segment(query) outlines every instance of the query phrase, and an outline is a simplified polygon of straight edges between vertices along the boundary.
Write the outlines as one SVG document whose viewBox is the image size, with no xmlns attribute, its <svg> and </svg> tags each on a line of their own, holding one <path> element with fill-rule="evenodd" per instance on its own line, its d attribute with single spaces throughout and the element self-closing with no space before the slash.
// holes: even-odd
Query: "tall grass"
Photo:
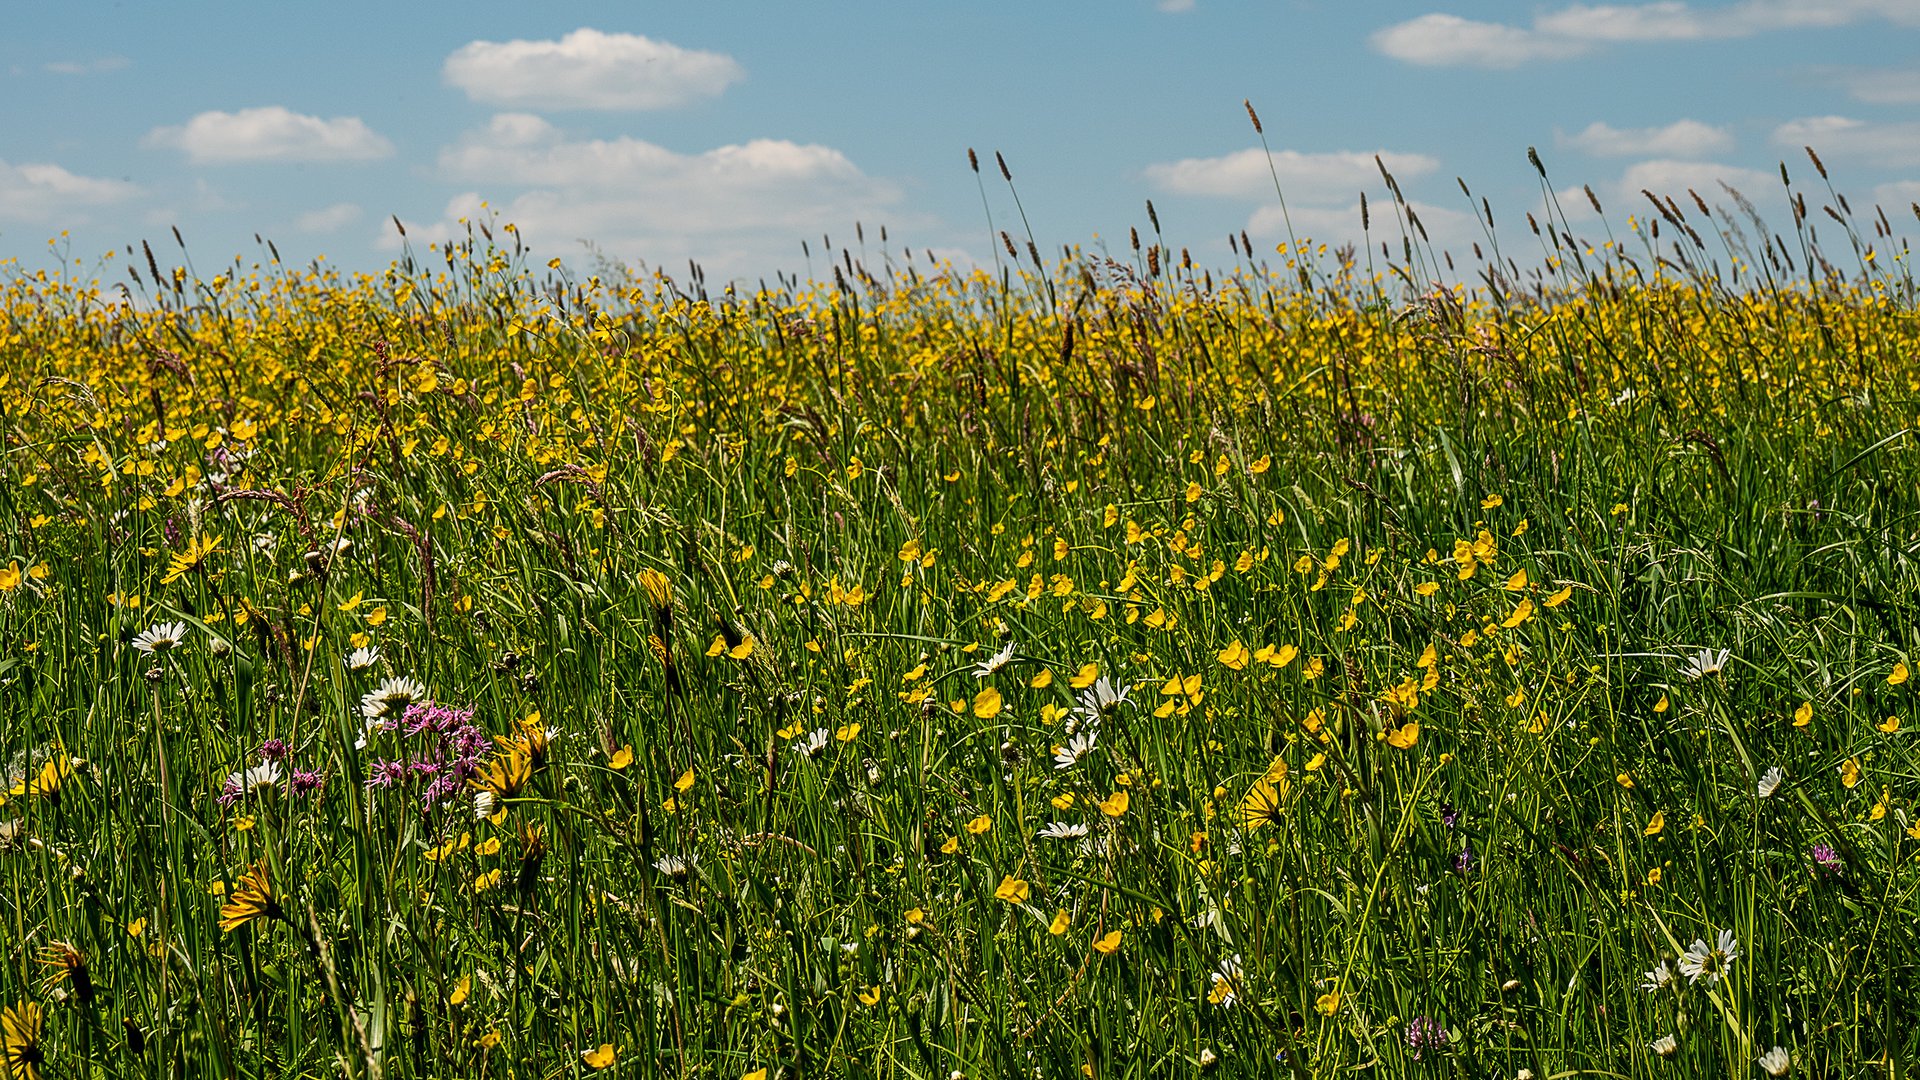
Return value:
<svg viewBox="0 0 1920 1080">
<path fill-rule="evenodd" d="M 1084 256 L 1041 268 L 1032 240 L 997 278 L 899 257 L 871 267 L 835 252 L 834 284 L 707 294 L 704 282 L 544 271 L 493 221 L 366 278 L 260 262 L 194 275 L 130 251 L 132 286 L 16 275 L 4 283 L 0 749 L 12 791 L 0 812 L 0 1003 L 44 1005 L 44 1031 L 16 1023 L 8 1053 L 52 1076 L 902 1076 L 1753 1075 L 1775 1045 L 1806 1075 L 1894 1074 L 1916 1051 L 1914 736 L 1917 332 L 1905 252 L 1839 209 L 1851 270 L 1831 262 L 1802 200 L 1789 238 L 1708 206 L 1649 196 L 1660 208 L 1619 241 L 1580 241 L 1563 213 L 1529 217 L 1538 270 L 1493 244 L 1459 272 L 1395 197 L 1396 246 L 1331 254 L 1304 241 L 1214 275 L 1152 235 L 1126 262 Z M 367 727 L 366 695 L 403 676 L 495 737 L 485 766 L 529 772 L 477 813 L 470 788 L 423 812 L 418 786 L 377 787 L 381 762 L 423 742 Z M 1648 991 L 1649 972 L 1727 930 L 1739 957 Z M 1128 694 L 1090 729 L 1077 698 L 1096 676 Z M 278 778 L 219 800 L 276 739 Z M 181 623 L 178 648 L 141 652 L 139 634 Z"/>
</svg>

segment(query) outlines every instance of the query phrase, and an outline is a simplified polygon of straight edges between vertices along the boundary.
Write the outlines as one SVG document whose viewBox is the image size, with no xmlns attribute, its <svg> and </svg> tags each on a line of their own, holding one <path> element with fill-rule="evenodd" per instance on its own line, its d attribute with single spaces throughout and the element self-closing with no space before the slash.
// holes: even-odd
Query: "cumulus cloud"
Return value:
<svg viewBox="0 0 1920 1080">
<path fill-rule="evenodd" d="M 897 186 L 866 174 L 837 149 L 768 138 L 686 154 L 635 138 L 575 139 L 539 116 L 508 112 L 442 150 L 439 167 L 446 177 L 477 188 L 450 201 L 440 222 L 406 223 L 410 236 L 449 236 L 458 217 L 475 217 L 484 187 L 498 212 L 528 240 L 552 251 L 577 240 L 590 240 L 614 256 L 672 267 L 692 258 L 721 273 L 750 272 L 793 262 L 802 237 L 848 230 L 855 222 L 904 224 Z"/>
<path fill-rule="evenodd" d="M 1792 120 L 1777 127 L 1773 134 L 1774 144 L 1788 148 L 1811 147 L 1823 157 L 1850 158 L 1888 167 L 1920 167 L 1920 122 L 1907 121 L 1878 123 L 1839 116 L 1824 116 Z"/>
<path fill-rule="evenodd" d="M 358 220 L 362 215 L 362 208 L 355 203 L 341 202 L 300 214 L 295 220 L 295 226 L 300 232 L 314 234 L 334 232 Z"/>
<path fill-rule="evenodd" d="M 322 118 L 295 113 L 279 105 L 231 112 L 209 111 L 196 115 L 184 125 L 154 128 L 144 139 L 144 145 L 182 150 L 195 165 L 256 162 L 324 162 L 363 161 L 391 156 L 395 147 L 357 117 Z"/>
<path fill-rule="evenodd" d="M 1431 13 L 1376 31 L 1369 40 L 1375 50 L 1395 59 L 1426 66 L 1471 66 L 1489 68 L 1513 68 L 1532 61 L 1569 58 L 1588 51 L 1582 43 L 1553 38 L 1528 29 L 1467 19 L 1444 13 Z"/>
<path fill-rule="evenodd" d="M 1367 187 L 1381 185 L 1382 179 L 1373 153 L 1344 151 L 1308 154 L 1285 149 L 1268 155 L 1257 147 L 1213 158 L 1193 158 L 1147 166 L 1143 173 L 1150 183 L 1169 194 L 1248 198 L 1272 197 L 1276 173 L 1283 192 L 1290 197 L 1320 198 L 1350 196 Z M 1426 155 L 1381 151 L 1378 155 L 1397 180 L 1407 180 L 1433 172 L 1440 163 Z"/>
<path fill-rule="evenodd" d="M 444 81 L 464 91 L 471 99 L 489 104 L 525 108 L 617 110 L 646 110 L 670 108 L 722 93 L 730 85 L 744 78 L 744 69 L 726 54 L 688 49 L 635 34 L 609 33 L 582 27 L 557 40 L 472 41 L 449 55 L 443 66 Z"/>
<path fill-rule="evenodd" d="M 1406 62 L 1431 66 L 1516 67 L 1530 62 L 1583 56 L 1610 44 L 1742 38 L 1766 32 L 1840 27 L 1866 21 L 1885 21 L 1904 26 L 1920 26 L 1920 0 L 1747 0 L 1708 8 L 1675 0 L 1639 4 L 1577 4 L 1538 13 L 1527 26 L 1473 20 L 1445 13 L 1431 13 L 1378 30 L 1369 41 L 1378 52 Z"/>
<path fill-rule="evenodd" d="M 1337 246 L 1349 243 L 1391 241 L 1397 253 L 1400 231 L 1393 200 L 1380 169 L 1382 163 L 1404 189 L 1438 170 L 1441 162 L 1428 155 L 1397 151 L 1267 152 L 1257 147 L 1218 156 L 1151 164 L 1141 171 L 1155 189 L 1169 195 L 1243 200 L 1252 203 L 1244 230 L 1264 243 L 1285 240 L 1288 236 Z M 1462 247 L 1475 232 L 1472 215 L 1414 200 L 1411 204 L 1435 247 Z M 1364 229 L 1360 201 L 1363 192 L 1369 204 L 1369 229 Z M 1284 213 L 1274 192 L 1276 174 L 1287 204 Z"/>
<path fill-rule="evenodd" d="M 1559 143 L 1594 156 L 1687 158 L 1710 157 L 1730 152 L 1735 144 L 1729 130 L 1686 119 L 1662 127 L 1631 129 L 1618 129 L 1601 122 L 1593 123 L 1573 136 L 1557 135 Z"/>
<path fill-rule="evenodd" d="M 1395 258 L 1399 256 L 1402 225 L 1390 196 L 1383 190 L 1369 194 L 1368 228 L 1364 229 L 1358 197 L 1341 205 L 1290 207 L 1284 215 L 1277 205 L 1261 207 L 1251 215 L 1247 227 L 1250 233 L 1265 239 L 1284 238 L 1289 222 L 1295 235 L 1302 240 L 1310 238 L 1332 244 L 1371 242 L 1376 245 L 1386 241 Z M 1471 213 L 1410 199 L 1408 204 L 1425 229 L 1427 241 L 1437 249 L 1463 249 L 1468 241 L 1480 235 L 1475 217 Z M 1407 235 L 1417 244 L 1423 243 L 1420 233 L 1408 222 Z"/>
<path fill-rule="evenodd" d="M 1770 204 L 1785 208 L 1785 198 L 1777 194 L 1780 190 L 1778 173 L 1712 162 L 1665 159 L 1656 159 L 1636 163 L 1626 169 L 1614 187 L 1613 196 L 1629 204 L 1636 204 L 1631 212 L 1644 214 L 1647 208 L 1643 191 L 1675 199 L 1684 209 L 1689 207 L 1688 191 L 1697 192 L 1710 206 L 1731 204 L 1731 196 L 1725 196 L 1722 185 L 1733 188 L 1764 211 Z"/>
<path fill-rule="evenodd" d="M 129 182 L 82 176 L 51 163 L 26 163 L 14 165 L 0 159 L 0 219 L 53 225 L 64 227 L 82 222 L 86 209 L 123 202 L 141 194 L 141 188 Z"/>
</svg>

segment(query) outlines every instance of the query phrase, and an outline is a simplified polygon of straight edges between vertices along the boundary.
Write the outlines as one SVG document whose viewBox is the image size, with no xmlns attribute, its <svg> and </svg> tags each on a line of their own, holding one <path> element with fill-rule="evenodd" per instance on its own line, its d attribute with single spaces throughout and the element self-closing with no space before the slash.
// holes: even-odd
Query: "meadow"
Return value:
<svg viewBox="0 0 1920 1080">
<path fill-rule="evenodd" d="M 1051 251 L 1002 232 L 997 267 L 962 271 L 868 233 L 809 249 L 819 279 L 724 287 L 606 264 L 589 276 L 530 255 L 511 223 L 489 218 L 366 276 L 259 256 L 204 271 L 167 243 L 0 278 L 0 927 L 0 1049 L 12 1077 L 715 1077 L 1902 1076 L 1920 1049 L 1914 669 L 1920 599 L 1919 329 L 1910 260 L 1883 211 L 1848 207 L 1815 159 L 1784 168 L 1793 222 L 1771 232 L 1732 191 L 1650 196 L 1618 236 L 1570 223 L 1542 170 L 1543 209 L 1484 220 L 1474 259 L 1438 251 L 1404 201 L 1371 207 L 1365 248 L 1234 240 L 1235 265 L 1202 269 L 1146 216 L 1123 247 Z"/>
</svg>

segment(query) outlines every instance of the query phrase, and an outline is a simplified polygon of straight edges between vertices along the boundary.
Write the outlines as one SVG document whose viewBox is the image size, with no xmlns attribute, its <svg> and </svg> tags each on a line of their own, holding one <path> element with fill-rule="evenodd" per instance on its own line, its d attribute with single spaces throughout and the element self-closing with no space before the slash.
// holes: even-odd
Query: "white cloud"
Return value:
<svg viewBox="0 0 1920 1080">
<path fill-rule="evenodd" d="M 1628 212 L 1644 215 L 1650 210 L 1642 191 L 1673 198 L 1691 217 L 1694 212 L 1688 192 L 1697 192 L 1710 206 L 1731 204 L 1731 197 L 1725 195 L 1720 184 L 1728 185 L 1765 211 L 1766 204 L 1777 202 L 1784 208 L 1784 199 L 1776 199 L 1780 181 L 1777 173 L 1711 162 L 1656 159 L 1634 164 L 1625 170 L 1614 188 L 1613 196 L 1631 205 Z"/>
<path fill-rule="evenodd" d="M 1274 177 L 1277 173 L 1283 194 L 1311 199 L 1344 198 L 1383 183 L 1374 153 L 1344 151 L 1324 153 L 1307 153 L 1285 150 L 1272 153 L 1270 159 L 1261 149 L 1253 148 L 1218 157 L 1189 159 L 1149 165 L 1143 171 L 1147 180 L 1170 194 L 1249 198 L 1266 198 L 1274 195 Z M 1379 156 L 1398 181 L 1429 174 L 1438 167 L 1438 160 L 1424 155 L 1381 151 Z"/>
<path fill-rule="evenodd" d="M 638 35 L 582 28 L 554 40 L 473 41 L 453 52 L 443 64 L 444 81 L 463 90 L 472 100 L 504 106 L 566 109 L 641 110 L 670 108 L 719 94 L 746 75 L 741 65 L 725 54 L 687 49 Z"/>
<path fill-rule="evenodd" d="M 85 75 L 102 73 L 126 69 L 132 62 L 124 56 L 111 55 L 82 61 L 68 60 L 50 62 L 42 66 L 49 73 L 63 75 Z"/>
<path fill-rule="evenodd" d="M 1450 66 L 1461 65 L 1488 68 L 1512 68 L 1536 60 L 1569 58 L 1587 51 L 1582 43 L 1555 39 L 1526 29 L 1466 19 L 1449 14 L 1432 13 L 1376 31 L 1369 39 L 1375 50 L 1395 59 L 1426 66 Z"/>
<path fill-rule="evenodd" d="M 1775 145 L 1789 148 L 1810 147 L 1823 157 L 1856 158 L 1877 165 L 1893 167 L 1920 167 L 1920 122 L 1909 121 L 1878 123 L 1838 116 L 1800 118 L 1780 125 L 1772 134 Z"/>
<path fill-rule="evenodd" d="M 1577 4 L 1536 14 L 1528 27 L 1478 21 L 1436 12 L 1378 30 L 1369 40 L 1377 51 L 1399 60 L 1422 65 L 1510 68 L 1534 61 L 1580 57 L 1608 44 L 1741 38 L 1767 32 L 1838 27 L 1866 21 L 1886 21 L 1905 26 L 1920 26 L 1920 0 L 1749 0 L 1712 7 L 1700 7 L 1676 0 L 1639 4 Z"/>
<path fill-rule="evenodd" d="M 1560 144 L 1597 156 L 1639 157 L 1652 156 L 1685 158 L 1714 156 L 1730 152 L 1735 144 L 1729 130 L 1686 119 L 1662 127 L 1635 129 L 1616 129 L 1602 122 L 1595 122 L 1573 136 L 1556 135 Z"/>
<path fill-rule="evenodd" d="M 1873 190 L 1874 202 L 1884 207 L 1901 208 L 1920 201 L 1920 180 L 1904 180 L 1878 185 Z"/>
<path fill-rule="evenodd" d="M 330 233 L 355 222 L 362 216 L 362 208 L 355 203 L 341 202 L 300 214 L 295 220 L 296 229 L 304 233 Z"/>
<path fill-rule="evenodd" d="M 591 241 L 613 256 L 674 268 L 692 257 L 718 273 L 745 273 L 797 262 L 800 239 L 849 231 L 853 223 L 902 225 L 916 221 L 900 211 L 901 193 L 891 182 L 868 176 L 842 153 L 829 147 L 766 138 L 687 155 L 637 138 L 574 139 L 540 117 L 509 112 L 442 150 L 439 167 L 448 178 L 486 188 L 503 220 L 513 222 L 526 240 L 553 254 L 577 240 Z M 455 219 L 479 214 L 479 191 L 455 197 L 438 223 L 406 222 L 410 239 L 452 236 Z M 498 200 L 501 189 L 524 189 Z"/>
<path fill-rule="evenodd" d="M 28 163 L 12 165 L 0 159 L 0 219 L 64 226 L 81 223 L 85 208 L 124 202 L 141 194 L 141 189 L 132 183 L 77 175 L 60 166 L 48 163 Z"/>
<path fill-rule="evenodd" d="M 1903 105 L 1920 104 L 1920 70 L 1874 69 L 1858 69 L 1838 72 L 1838 80 L 1852 97 L 1859 101 L 1870 104 Z"/>
<path fill-rule="evenodd" d="M 387 157 L 395 151 L 393 145 L 356 117 L 322 118 L 295 113 L 279 105 L 233 112 L 209 111 L 196 115 L 184 125 L 155 128 L 143 140 L 145 145 L 183 150 L 194 164 L 253 162 L 316 162 L 361 161 Z"/>
<path fill-rule="evenodd" d="M 1358 196 L 1349 203 L 1329 206 L 1290 206 L 1284 216 L 1277 205 L 1261 207 L 1251 215 L 1247 227 L 1249 232 L 1264 239 L 1284 239 L 1289 223 L 1295 236 L 1302 241 L 1310 239 L 1332 245 L 1387 242 L 1395 257 L 1399 258 L 1402 225 L 1391 197 L 1382 190 L 1369 193 L 1368 227 L 1364 231 Z M 1426 241 L 1409 222 L 1406 234 L 1417 244 L 1431 243 L 1436 251 L 1450 248 L 1464 252 L 1467 243 L 1481 235 L 1472 213 L 1409 199 L 1409 205 L 1426 231 Z"/>
</svg>

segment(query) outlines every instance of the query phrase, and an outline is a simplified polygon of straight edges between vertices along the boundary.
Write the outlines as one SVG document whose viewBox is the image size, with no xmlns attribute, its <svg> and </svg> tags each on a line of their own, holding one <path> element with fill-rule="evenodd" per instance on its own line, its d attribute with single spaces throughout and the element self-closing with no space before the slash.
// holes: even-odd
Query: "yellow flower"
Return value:
<svg viewBox="0 0 1920 1080">
<path fill-rule="evenodd" d="M 468 783 L 476 791 L 490 792 L 498 801 L 519 796 L 531 780 L 532 768 L 532 757 L 516 743 L 513 748 L 494 753 L 480 766 L 477 773 Z"/>
<path fill-rule="evenodd" d="M 262 918 L 272 919 L 282 917 L 282 912 L 275 898 L 265 862 L 261 861 L 241 877 L 228 901 L 222 905 L 219 926 L 223 932 L 230 932 L 252 921 Z"/>
<path fill-rule="evenodd" d="M 601 1070 L 609 1067 L 614 1063 L 616 1056 L 615 1047 L 609 1043 L 602 1043 L 597 1049 L 590 1051 L 582 1051 L 581 1056 L 584 1062 L 590 1067 L 596 1070 Z"/>
<path fill-rule="evenodd" d="M 1122 932 L 1118 930 L 1113 930 L 1093 942 L 1093 948 L 1102 955 L 1111 955 L 1118 951 L 1122 942 Z"/>
<path fill-rule="evenodd" d="M 1517 627 L 1531 617 L 1533 610 L 1533 605 L 1531 599 L 1522 599 L 1509 616 L 1501 624 L 1503 628 L 1512 629 Z"/>
<path fill-rule="evenodd" d="M 1516 591 L 1525 589 L 1528 583 L 1528 577 L 1526 569 L 1522 567 L 1503 584 L 1503 589 L 1507 591 Z"/>
<path fill-rule="evenodd" d="M 837 727 L 834 734 L 836 741 L 843 743 L 851 742 L 858 736 L 861 730 L 861 725 L 857 722 Z"/>
<path fill-rule="evenodd" d="M 1325 1016 L 1332 1016 L 1339 1008 L 1341 997 L 1338 991 L 1334 990 L 1321 995 L 1316 1000 L 1316 1011 Z"/>
<path fill-rule="evenodd" d="M 1861 774 L 1861 768 L 1858 758 L 1850 758 L 1838 768 L 1843 786 L 1850 789 L 1858 784 Z"/>
<path fill-rule="evenodd" d="M 862 1004 L 870 1007 L 878 1004 L 881 997 L 881 989 L 878 985 L 874 985 L 859 992 L 858 998 Z"/>
<path fill-rule="evenodd" d="M 1007 875 L 995 890 L 995 898 L 1011 903 L 1024 903 L 1030 895 L 1030 886 L 1027 881 Z"/>
<path fill-rule="evenodd" d="M 1567 601 L 1571 597 L 1572 586 L 1568 585 L 1549 595 L 1543 602 L 1543 606 L 1550 608 L 1556 608 Z"/>
<path fill-rule="evenodd" d="M 1066 932 L 1070 925 L 1071 920 L 1068 912 L 1063 908 L 1058 910 L 1049 926 L 1049 935 L 1058 936 Z"/>
<path fill-rule="evenodd" d="M 668 611 L 672 604 L 672 584 L 664 573 L 652 568 L 644 568 L 636 575 L 640 584 L 656 614 Z"/>
<path fill-rule="evenodd" d="M 1241 825 L 1250 830 L 1279 821 L 1282 813 L 1282 801 L 1285 791 L 1286 783 L 1283 777 L 1277 781 L 1264 777 L 1253 785 L 1239 805 L 1238 814 Z"/>
<path fill-rule="evenodd" d="M 1906 683 L 1910 676 L 1908 666 L 1903 662 L 1898 662 L 1887 677 L 1887 684 L 1897 686 Z"/>
<path fill-rule="evenodd" d="M 957 836 L 949 836 L 942 844 L 939 850 L 942 854 L 951 855 L 955 853 L 958 849 L 959 843 Z"/>
<path fill-rule="evenodd" d="M 1233 643 L 1220 652 L 1217 657 L 1220 663 L 1232 670 L 1241 670 L 1245 668 L 1250 657 L 1249 651 L 1243 643 L 1236 639 Z"/>
<path fill-rule="evenodd" d="M 972 707 L 974 715 L 981 719 L 993 719 L 1002 711 L 1004 702 L 1002 696 L 996 688 L 990 686 L 983 689 L 975 696 Z"/>
<path fill-rule="evenodd" d="M 1662 811 L 1656 811 L 1643 830 L 1643 835 L 1649 837 L 1659 836 L 1664 828 L 1664 815 Z"/>
<path fill-rule="evenodd" d="M 966 823 L 965 829 L 969 834 L 980 835 L 990 831 L 993 826 L 993 820 L 990 815 L 982 814 Z"/>
<path fill-rule="evenodd" d="M 16 589 L 21 583 L 23 575 L 17 561 L 11 561 L 5 569 L 0 570 L 0 592 L 7 592 Z"/>
<path fill-rule="evenodd" d="M 44 1020 L 42 1006 L 30 1001 L 0 1009 L 0 1056 L 10 1080 L 40 1080 L 42 1074 L 40 1068 L 45 1058 L 44 1050 L 40 1045 Z"/>
<path fill-rule="evenodd" d="M 1390 745 L 1400 749 L 1411 749 L 1417 742 L 1419 735 L 1419 725 L 1417 721 L 1410 721 L 1386 733 L 1386 740 Z"/>
<path fill-rule="evenodd" d="M 1623 771 L 1617 775 L 1616 779 L 1617 783 L 1624 788 L 1630 789 L 1634 787 L 1634 781 L 1630 773 Z"/>
<path fill-rule="evenodd" d="M 1123 816 L 1127 811 L 1130 799 L 1128 792 L 1123 790 L 1112 793 L 1109 797 L 1098 804 L 1102 812 L 1105 816 L 1117 818 Z"/>
<path fill-rule="evenodd" d="M 1901 721 L 1898 716 L 1890 715 L 1881 723 L 1876 726 L 1879 731 L 1890 734 L 1895 733 L 1899 730 Z"/>
<path fill-rule="evenodd" d="M 672 784 L 676 791 L 683 793 L 690 789 L 695 784 L 696 774 L 694 768 L 689 768 Z"/>
<path fill-rule="evenodd" d="M 1483 510 L 1497 508 L 1503 504 L 1503 499 L 1501 495 L 1497 494 L 1489 494 L 1482 499 L 1480 505 Z"/>
<path fill-rule="evenodd" d="M 1792 725 L 1797 728 L 1809 726 L 1813 712 L 1810 701 L 1804 701 L 1795 712 Z"/>
<path fill-rule="evenodd" d="M 624 745 L 611 756 L 609 763 L 610 768 L 617 771 L 626 769 L 631 765 L 634 755 L 631 745 Z"/>
<path fill-rule="evenodd" d="M 1439 586 L 1436 582 L 1423 582 L 1413 586 L 1413 591 L 1419 596 L 1424 598 L 1433 596 L 1438 590 Z"/>
</svg>

